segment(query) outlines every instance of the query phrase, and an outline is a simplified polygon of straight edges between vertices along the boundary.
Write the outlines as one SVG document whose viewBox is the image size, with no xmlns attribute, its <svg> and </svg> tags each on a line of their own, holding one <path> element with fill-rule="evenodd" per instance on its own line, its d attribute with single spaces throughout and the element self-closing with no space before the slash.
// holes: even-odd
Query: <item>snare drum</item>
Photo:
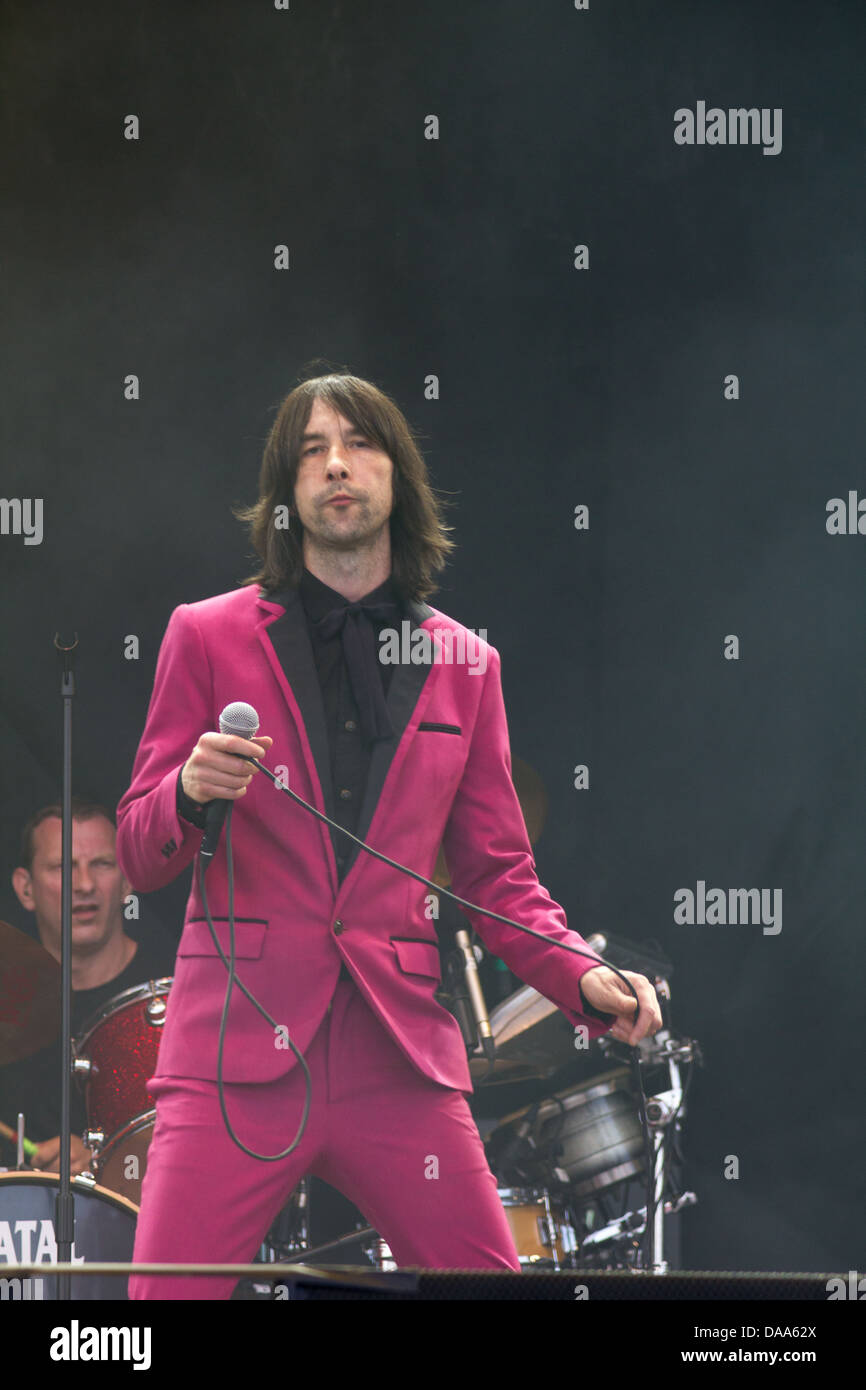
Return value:
<svg viewBox="0 0 866 1390">
<path fill-rule="evenodd" d="M 93 1167 L 103 1185 L 138 1205 L 155 1118 L 154 1100 L 146 1085 L 156 1070 L 160 1040 L 172 978 L 168 977 L 131 988 L 108 1001 L 88 1022 L 76 1047 L 77 1057 L 87 1063 L 85 1086 L 87 1122 L 86 1144 L 94 1150 Z"/>
<path fill-rule="evenodd" d="M 498 1194 L 508 1221 L 522 1268 L 549 1267 L 560 1270 L 564 1258 L 577 1249 L 575 1234 L 561 1201 L 544 1189 L 498 1188 Z"/>
<path fill-rule="evenodd" d="M 52 1264 L 57 1262 L 55 1207 L 60 1175 L 18 1171 L 0 1174 L 0 1268 L 15 1263 Z M 130 1262 L 132 1258 L 138 1209 L 132 1202 L 96 1184 L 92 1177 L 81 1175 L 72 1179 L 74 1198 L 75 1236 L 72 1254 L 73 1262 Z M 71 1276 L 71 1300 L 127 1299 L 127 1277 L 115 1275 Z M 5 1276 L 4 1299 L 56 1300 L 56 1276 Z"/>
</svg>

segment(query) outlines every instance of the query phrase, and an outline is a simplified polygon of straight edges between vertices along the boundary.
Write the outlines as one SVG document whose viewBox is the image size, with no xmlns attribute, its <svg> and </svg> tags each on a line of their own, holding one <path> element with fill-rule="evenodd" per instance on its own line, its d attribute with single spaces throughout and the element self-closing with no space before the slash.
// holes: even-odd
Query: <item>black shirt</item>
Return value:
<svg viewBox="0 0 866 1390">
<path fill-rule="evenodd" d="M 58 1135 L 60 1125 L 60 1078 L 61 1050 L 59 1037 L 54 1043 L 30 1056 L 0 1068 L 0 1119 L 16 1129 L 18 1112 L 25 1114 L 25 1136 L 36 1143 Z M 110 1000 L 122 992 L 149 980 L 173 976 L 176 949 L 166 935 L 161 933 L 155 938 L 144 936 L 128 965 L 114 978 L 94 988 L 72 991 L 71 1012 L 73 1037 L 79 1038 L 90 1018 Z M 85 1098 L 78 1081 L 73 1077 L 71 1088 L 72 1133 L 80 1136 L 86 1125 Z M 15 1144 L 0 1138 L 0 1155 L 5 1163 L 11 1165 L 15 1160 Z"/>
<path fill-rule="evenodd" d="M 334 820 L 356 834 L 371 758 L 372 744 L 366 743 L 361 734 L 358 710 L 345 662 L 341 634 L 323 640 L 316 632 L 315 625 L 335 608 L 349 606 L 350 601 L 329 587 L 305 569 L 301 580 L 300 597 L 306 615 L 315 664 L 322 692 L 331 756 Z M 394 602 L 401 605 L 397 615 L 373 624 L 377 640 L 385 628 L 398 628 L 404 613 L 399 594 L 390 578 L 359 601 L 368 604 Z M 386 697 L 394 669 L 392 665 L 379 662 L 377 666 Z M 349 849 L 347 840 L 346 847 L 337 853 L 338 875 L 342 879 Z"/>
<path fill-rule="evenodd" d="M 359 715 L 344 657 L 341 632 L 324 640 L 315 630 L 315 625 L 335 608 L 349 606 L 351 601 L 326 585 L 305 568 L 300 582 L 299 593 L 306 618 L 314 662 L 321 688 L 331 759 L 334 819 L 352 833 L 356 833 L 373 747 L 362 738 Z M 383 629 L 400 626 L 407 610 L 393 581 L 391 577 L 359 601 L 368 604 L 391 602 L 399 604 L 399 611 L 392 617 L 373 623 L 378 640 Z M 180 770 L 177 783 L 177 810 L 182 817 L 200 828 L 204 826 L 204 807 L 190 799 L 183 790 Z M 377 666 L 386 697 L 394 670 L 393 665 L 379 662 Z M 348 856 L 349 844 L 346 840 L 346 847 L 337 853 L 338 876 L 342 881 Z M 280 592 L 266 595 L 273 602 L 281 602 Z"/>
</svg>

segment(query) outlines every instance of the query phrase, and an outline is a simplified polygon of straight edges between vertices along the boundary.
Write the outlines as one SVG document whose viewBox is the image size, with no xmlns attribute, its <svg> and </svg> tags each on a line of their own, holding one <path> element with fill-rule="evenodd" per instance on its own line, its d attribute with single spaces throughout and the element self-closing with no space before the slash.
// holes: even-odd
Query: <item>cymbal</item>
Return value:
<svg viewBox="0 0 866 1390">
<path fill-rule="evenodd" d="M 490 1023 L 496 1049 L 496 1058 L 491 1078 L 498 1082 L 545 1080 L 560 1068 L 575 1060 L 574 1029 L 565 1016 L 553 1003 L 530 986 L 524 985 L 490 1010 Z M 472 1079 L 486 1078 L 487 1060 L 477 1051 L 468 1057 Z"/>
<path fill-rule="evenodd" d="M 512 759 L 512 779 L 520 804 L 530 844 L 534 845 L 541 834 L 546 818 L 548 806 L 547 794 L 541 777 L 528 763 L 518 757 Z M 450 875 L 441 845 L 432 879 L 439 887 L 448 887 L 450 883 Z"/>
<path fill-rule="evenodd" d="M 38 942 L 14 927 L 0 920 L 0 1066 L 30 1055 L 55 1040 L 60 1028 L 60 965 Z"/>
</svg>

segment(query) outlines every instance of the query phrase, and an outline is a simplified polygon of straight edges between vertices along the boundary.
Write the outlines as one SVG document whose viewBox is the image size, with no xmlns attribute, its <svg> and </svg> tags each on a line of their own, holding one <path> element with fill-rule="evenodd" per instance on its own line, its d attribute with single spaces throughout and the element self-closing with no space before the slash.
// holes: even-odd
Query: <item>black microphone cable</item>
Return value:
<svg viewBox="0 0 866 1390">
<path fill-rule="evenodd" d="M 275 1162 L 286 1158 L 298 1147 L 305 1131 L 311 1105 L 312 1086 L 310 1073 L 306 1060 L 289 1033 L 288 1038 L 289 1044 L 303 1069 L 305 1081 L 305 1100 L 302 1118 L 294 1140 L 285 1150 L 273 1155 L 263 1155 L 247 1147 L 235 1133 L 228 1115 L 224 1090 L 223 1063 L 225 1039 L 232 989 L 236 985 L 273 1029 L 276 1034 L 281 1027 L 236 975 L 236 946 L 234 908 L 234 877 L 231 833 L 233 804 L 230 802 L 226 812 L 224 829 L 226 845 L 228 888 L 228 917 L 230 957 L 227 959 L 218 939 L 209 908 L 205 883 L 206 871 L 212 859 L 199 857 L 199 887 L 207 923 L 215 946 L 228 972 L 228 977 L 219 1033 L 217 1067 L 217 1082 L 220 1107 L 226 1129 L 233 1142 L 247 1155 L 263 1162 Z"/>
</svg>

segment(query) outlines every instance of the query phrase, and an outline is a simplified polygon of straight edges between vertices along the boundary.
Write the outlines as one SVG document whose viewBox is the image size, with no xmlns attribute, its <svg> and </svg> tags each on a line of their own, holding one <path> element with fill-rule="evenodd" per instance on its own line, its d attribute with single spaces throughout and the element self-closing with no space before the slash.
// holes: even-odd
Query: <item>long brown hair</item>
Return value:
<svg viewBox="0 0 866 1390">
<path fill-rule="evenodd" d="M 302 380 L 282 401 L 266 442 L 260 473 L 258 501 L 250 507 L 236 509 L 235 516 L 249 524 L 251 541 L 263 564 L 245 583 L 258 583 L 268 592 L 299 585 L 303 568 L 301 525 L 294 508 L 294 489 L 298 471 L 302 439 L 315 399 L 320 399 L 342 415 L 389 456 L 394 466 L 393 482 L 394 504 L 390 519 L 393 582 L 405 598 L 421 601 L 435 591 L 434 575 L 444 567 L 455 543 L 447 536 L 454 529 L 444 523 L 443 512 L 448 503 L 434 492 L 415 435 L 394 400 L 372 383 L 343 371 Z M 279 529 L 274 525 L 276 507 L 287 506 L 293 520 L 290 529 Z"/>
</svg>

